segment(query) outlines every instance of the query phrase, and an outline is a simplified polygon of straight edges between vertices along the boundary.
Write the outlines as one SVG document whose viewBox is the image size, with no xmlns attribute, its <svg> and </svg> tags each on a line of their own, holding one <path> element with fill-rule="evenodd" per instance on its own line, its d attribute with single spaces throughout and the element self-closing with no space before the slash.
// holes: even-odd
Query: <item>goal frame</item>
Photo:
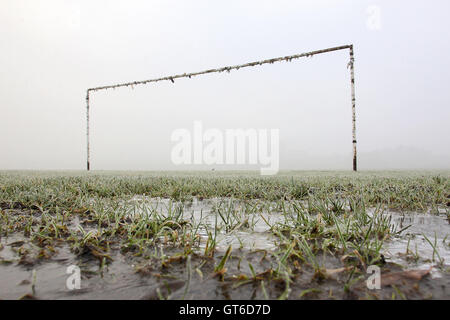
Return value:
<svg viewBox="0 0 450 320">
<path fill-rule="evenodd" d="M 352 122 L 352 136 L 353 158 L 352 165 L 353 171 L 357 172 L 356 123 L 356 118 L 355 111 L 356 107 L 355 88 L 354 63 L 354 53 L 353 44 L 346 45 L 319 50 L 293 55 L 269 59 L 231 66 L 223 67 L 190 73 L 186 73 L 158 78 L 110 85 L 95 87 L 87 89 L 86 98 L 86 133 L 87 149 L 86 159 L 87 171 L 90 171 L 90 121 L 89 117 L 90 113 L 90 94 L 97 91 L 112 89 L 123 87 L 133 87 L 137 85 L 143 85 L 155 82 L 166 81 L 170 81 L 174 83 L 174 79 L 183 78 L 190 78 L 204 74 L 215 73 L 220 73 L 226 71 L 237 70 L 244 68 L 258 66 L 265 64 L 270 64 L 283 61 L 290 62 L 295 59 L 317 55 L 342 50 L 349 50 L 350 61 L 348 63 L 347 68 L 350 68 L 351 90 Z"/>
</svg>

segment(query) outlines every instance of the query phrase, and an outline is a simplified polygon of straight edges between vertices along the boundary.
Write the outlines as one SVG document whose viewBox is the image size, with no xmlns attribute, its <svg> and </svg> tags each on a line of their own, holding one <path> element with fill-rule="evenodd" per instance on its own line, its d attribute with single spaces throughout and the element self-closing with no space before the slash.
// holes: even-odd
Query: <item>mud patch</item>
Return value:
<svg viewBox="0 0 450 320">
<path fill-rule="evenodd" d="M 125 202 L 126 216 L 114 215 L 115 208 L 110 215 L 95 216 L 85 210 L 65 221 L 56 219 L 48 224 L 44 234 L 41 228 L 30 229 L 30 237 L 21 232 L 11 233 L 0 241 L 0 299 L 34 298 L 39 299 L 353 299 L 450 299 L 449 248 L 449 224 L 445 214 L 438 215 L 411 213 L 382 212 L 381 216 L 389 218 L 393 229 L 404 230 L 385 242 L 381 251 L 386 262 L 378 262 L 381 267 L 381 290 L 370 290 L 367 286 L 367 265 L 359 254 L 343 256 L 338 247 L 343 239 L 323 239 L 323 235 L 332 234 L 336 237 L 342 232 L 335 220 L 342 216 L 351 218 L 354 212 L 336 205 L 330 209 L 328 217 L 318 212 L 301 220 L 302 209 L 285 208 L 289 203 L 261 201 L 238 201 L 223 198 L 178 202 L 167 199 L 136 196 Z M 151 245 L 138 246 L 125 228 L 130 224 L 140 229 L 142 219 L 158 219 L 163 227 Z M 73 265 L 81 269 L 81 288 L 73 291 L 67 287 L 67 268 Z M 303 230 L 313 237 L 306 244 L 317 253 L 311 256 L 298 248 L 302 242 L 296 238 Z M 179 242 L 182 236 L 195 236 L 195 241 Z M 296 229 L 299 233 L 290 238 L 290 229 Z M 56 240 L 49 241 L 43 236 L 54 235 Z M 111 225 L 117 235 L 109 237 Z M 348 232 L 348 241 L 358 234 Z M 17 210 L 8 208 L 16 216 L 21 214 Z M 43 213 L 37 218 L 51 219 Z M 152 224 L 142 224 L 143 228 L 151 228 Z M 355 225 L 362 224 L 365 220 L 356 220 Z M 102 235 L 107 235 L 109 240 L 101 240 Z"/>
</svg>

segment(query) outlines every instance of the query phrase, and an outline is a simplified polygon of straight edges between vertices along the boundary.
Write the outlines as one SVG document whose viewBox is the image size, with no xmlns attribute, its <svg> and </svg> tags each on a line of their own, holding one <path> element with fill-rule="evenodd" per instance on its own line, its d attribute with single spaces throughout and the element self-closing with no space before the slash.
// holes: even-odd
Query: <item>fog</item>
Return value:
<svg viewBox="0 0 450 320">
<path fill-rule="evenodd" d="M 353 43 L 355 52 L 356 104 L 356 132 L 358 144 L 358 168 L 363 169 L 450 169 L 450 100 L 449 23 L 450 2 L 444 0 L 427 3 L 423 1 L 321 1 L 264 1 L 186 1 L 176 0 L 129 1 L 3 0 L 0 5 L 0 169 L 86 169 L 86 88 L 160 77 L 243 63 Z M 126 170 L 233 169 L 247 166 L 174 165 L 171 160 L 171 133 L 179 128 L 193 129 L 194 121 L 201 121 L 204 128 L 227 129 L 280 129 L 280 169 L 351 170 L 352 148 L 350 79 L 348 49 L 307 58 L 192 78 L 90 93 L 91 167 L 95 170 L 121 169 Z"/>
</svg>

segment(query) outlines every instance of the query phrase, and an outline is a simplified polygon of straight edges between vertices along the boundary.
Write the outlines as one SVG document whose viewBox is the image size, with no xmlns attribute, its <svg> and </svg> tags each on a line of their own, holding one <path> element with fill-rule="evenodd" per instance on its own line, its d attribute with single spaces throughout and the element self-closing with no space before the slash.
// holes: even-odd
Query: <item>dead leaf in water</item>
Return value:
<svg viewBox="0 0 450 320">
<path fill-rule="evenodd" d="M 102 260 L 105 258 L 106 258 L 111 261 L 113 260 L 108 254 L 104 252 L 100 249 L 94 246 L 90 245 L 86 246 L 89 248 L 91 254 L 100 260 Z"/>
<path fill-rule="evenodd" d="M 337 274 L 353 269 L 353 267 L 341 267 L 343 268 L 329 269 L 325 269 L 325 273 L 327 277 L 330 277 Z"/>
<path fill-rule="evenodd" d="M 38 300 L 35 296 L 29 293 L 28 293 L 26 294 L 25 294 L 18 299 L 20 300 Z"/>
<path fill-rule="evenodd" d="M 381 285 L 383 286 L 387 286 L 401 282 L 406 280 L 407 281 L 411 281 L 411 280 L 415 281 L 419 281 L 425 276 L 429 274 L 432 269 L 432 267 L 431 267 L 427 270 L 410 270 L 399 272 L 394 272 L 382 275 L 381 278 Z"/>
<path fill-rule="evenodd" d="M 20 285 L 30 285 L 31 283 L 31 281 L 27 279 L 22 280 L 19 284 Z"/>
<path fill-rule="evenodd" d="M 28 266 L 32 266 L 36 264 L 36 259 L 31 257 L 27 254 L 23 254 L 19 260 L 18 264 L 21 265 Z"/>
<path fill-rule="evenodd" d="M 26 242 L 22 241 L 17 241 L 13 242 L 8 244 L 8 245 L 15 248 L 18 247 L 20 247 Z"/>
</svg>

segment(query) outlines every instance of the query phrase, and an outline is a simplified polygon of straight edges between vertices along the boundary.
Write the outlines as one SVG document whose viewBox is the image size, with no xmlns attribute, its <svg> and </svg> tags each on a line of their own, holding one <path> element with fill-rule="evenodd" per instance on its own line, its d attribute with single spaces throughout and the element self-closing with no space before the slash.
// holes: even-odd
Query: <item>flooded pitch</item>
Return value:
<svg viewBox="0 0 450 320">
<path fill-rule="evenodd" d="M 301 217 L 303 206 L 311 211 L 311 205 L 306 201 L 296 202 L 240 201 L 227 198 L 198 199 L 182 202 L 169 199 L 135 196 L 119 205 L 125 212 L 123 222 L 135 223 L 149 219 L 161 221 L 167 232 L 160 232 L 152 245 L 136 250 L 139 244 L 130 242 L 125 246 L 117 241 L 110 241 L 105 245 L 94 245 L 87 242 L 81 250 L 74 250 L 74 243 L 58 240 L 50 245 L 42 245 L 43 239 L 31 239 L 17 232 L 0 238 L 0 299 L 258 299 L 392 299 L 450 299 L 450 224 L 447 209 L 442 208 L 436 213 L 397 212 L 376 208 L 367 209 L 367 215 L 379 220 L 368 220 L 367 224 L 385 223 L 392 233 L 383 239 L 379 253 L 381 260 L 375 263 L 381 266 L 381 289 L 367 289 L 367 259 L 357 252 L 353 254 L 335 248 L 341 243 L 325 237 L 337 225 L 336 235 L 344 233 L 344 226 L 348 223 L 345 247 L 352 241 L 353 233 L 350 226 L 356 222 L 344 217 L 340 228 L 335 216 L 356 214 L 347 204 L 331 210 L 336 215 L 327 218 L 320 209 L 310 217 Z M 108 232 L 88 214 L 66 220 L 67 234 L 83 232 L 85 238 L 100 238 L 99 232 Z M 31 216 L 35 219 L 42 219 L 42 214 L 19 208 L 4 208 L 3 213 L 13 216 Z M 77 266 L 80 271 L 80 288 L 71 290 L 69 266 Z M 302 241 L 298 236 L 303 232 L 310 234 L 311 250 L 302 246 Z M 364 234 L 370 235 L 371 227 L 364 229 Z M 298 234 L 290 234 L 289 228 L 298 230 Z M 356 247 L 368 239 L 355 241 Z"/>
</svg>

